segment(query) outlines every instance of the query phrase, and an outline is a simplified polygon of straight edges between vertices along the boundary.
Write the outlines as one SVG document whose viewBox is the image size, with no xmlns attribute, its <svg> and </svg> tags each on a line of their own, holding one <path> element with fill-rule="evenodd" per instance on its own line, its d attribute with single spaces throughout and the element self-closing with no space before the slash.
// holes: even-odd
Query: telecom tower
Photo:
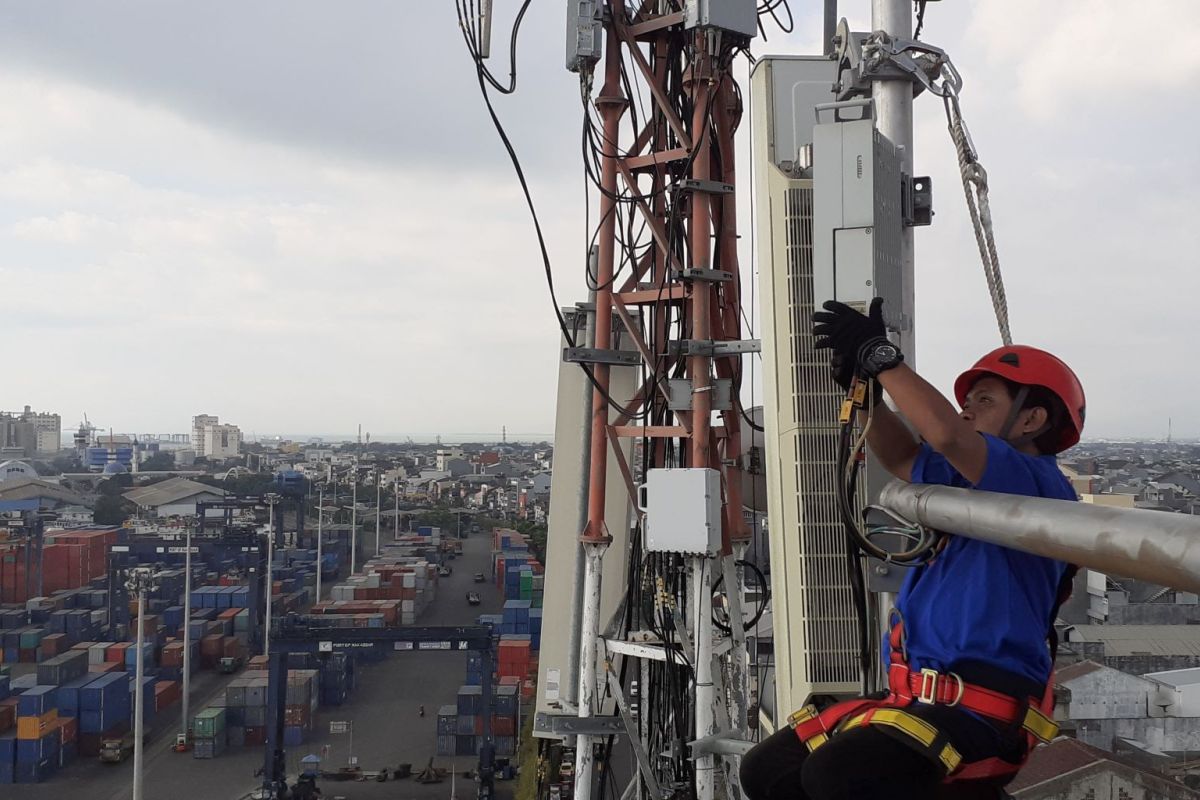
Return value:
<svg viewBox="0 0 1200 800">
<path fill-rule="evenodd" d="M 571 0 L 568 5 L 566 66 L 580 76 L 587 172 L 599 201 L 587 268 L 589 301 L 559 312 L 563 347 L 547 566 L 546 596 L 562 599 L 545 609 L 544 629 L 570 631 L 571 637 L 547 637 L 540 661 L 536 733 L 574 742 L 575 797 L 590 800 L 610 762 L 599 746 L 614 733 L 632 746 L 638 768 L 625 793 L 659 800 L 681 793 L 712 800 L 719 782 L 726 797 L 739 798 L 736 756 L 749 748 L 750 688 L 746 619 L 756 622 L 764 607 L 742 609 L 747 531 L 741 494 L 744 460 L 743 357 L 759 350 L 759 342 L 742 339 L 742 276 L 738 252 L 735 134 L 743 120 L 743 96 L 731 68 L 779 2 L 760 8 L 755 0 L 661 0 L 634 5 L 610 0 Z M 897 333 L 911 333 L 911 236 L 904 225 L 901 198 L 911 152 L 911 80 L 894 80 L 871 99 L 853 98 L 854 116 L 835 110 L 834 123 L 859 123 L 827 132 L 854 165 L 853 180 L 868 172 L 873 189 L 846 182 L 842 159 L 826 160 L 824 204 L 800 166 L 791 178 L 808 180 L 809 186 L 773 185 L 760 213 L 781 224 L 781 262 L 768 258 L 771 316 L 766 332 L 786 345 L 763 356 L 793 381 L 767 390 L 796 397 L 791 422 L 780 423 L 780 400 L 767 402 L 767 470 L 790 465 L 791 513 L 778 512 L 782 485 L 772 487 L 771 529 L 802 539 L 806 498 L 834 480 L 825 432 L 796 436 L 797 420 L 816 419 L 818 405 L 838 406 L 834 385 L 803 342 L 815 298 L 868 299 L 884 286 Z M 774 601 L 786 624 L 802 630 L 832 613 L 827 636 L 815 634 L 776 645 L 812 651 L 799 684 L 852 692 L 859 681 L 852 605 L 844 593 L 846 556 L 821 551 L 832 533 L 819 530 L 816 547 L 776 569 L 799 580 L 803 601 Z M 767 126 L 786 128 L 773 103 L 790 96 L 796 117 L 811 118 L 814 105 L 838 99 L 829 88 L 861 59 L 863 41 L 844 32 L 842 52 L 815 57 L 810 79 L 772 84 Z M 491 4 L 458 0 L 460 19 L 484 91 L 511 92 L 486 67 Z M 875 0 L 875 28 L 912 35 L 908 0 Z M 807 124 L 801 121 L 786 149 L 797 151 L 793 164 L 812 158 Z M 853 214 L 861 200 L 879 220 L 834 219 L 835 208 Z M 781 711 L 769 682 L 756 686 L 767 709 Z M 837 4 L 827 3 L 826 38 L 832 39 Z M 855 87 L 872 89 L 872 76 L 854 73 Z M 798 707 L 796 692 L 787 689 L 780 702 Z M 772 314 L 780 308 L 788 321 L 784 329 Z M 779 457 L 790 435 L 791 459 Z M 854 290 L 836 282 L 853 274 Z"/>
</svg>

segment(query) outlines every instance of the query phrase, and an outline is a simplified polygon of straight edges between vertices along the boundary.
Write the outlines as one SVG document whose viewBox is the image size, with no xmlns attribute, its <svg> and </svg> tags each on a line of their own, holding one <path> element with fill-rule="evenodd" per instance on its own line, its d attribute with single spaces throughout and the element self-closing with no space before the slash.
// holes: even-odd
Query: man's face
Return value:
<svg viewBox="0 0 1200 800">
<path fill-rule="evenodd" d="M 1002 427 L 1007 419 L 1013 404 L 1006 385 L 999 378 L 984 377 L 975 382 L 966 397 L 960 417 L 971 424 L 977 432 L 1000 437 Z M 1022 430 L 1024 420 L 1020 419 L 1030 413 L 1026 411 L 1021 413 L 1009 432 L 1009 436 Z"/>
</svg>

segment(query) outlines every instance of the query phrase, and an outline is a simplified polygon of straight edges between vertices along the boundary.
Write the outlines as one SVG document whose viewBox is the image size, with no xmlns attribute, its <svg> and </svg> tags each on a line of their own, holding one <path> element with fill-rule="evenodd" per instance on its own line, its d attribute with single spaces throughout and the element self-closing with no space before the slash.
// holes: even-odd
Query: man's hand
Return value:
<svg viewBox="0 0 1200 800">
<path fill-rule="evenodd" d="M 818 349 L 832 349 L 834 358 L 839 358 L 840 369 L 835 366 L 835 372 L 840 375 L 844 373 L 846 365 L 850 365 L 852 373 L 857 364 L 860 350 L 866 343 L 879 338 L 886 338 L 886 331 L 882 316 L 883 299 L 877 297 L 872 300 L 867 316 L 840 302 L 831 300 L 823 304 L 824 310 L 813 314 L 813 335 L 817 338 L 813 345 Z"/>
</svg>

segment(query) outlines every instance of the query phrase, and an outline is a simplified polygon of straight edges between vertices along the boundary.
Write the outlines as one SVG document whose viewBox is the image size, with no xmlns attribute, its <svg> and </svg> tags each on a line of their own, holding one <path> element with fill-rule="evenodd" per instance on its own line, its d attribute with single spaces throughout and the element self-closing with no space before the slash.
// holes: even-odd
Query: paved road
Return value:
<svg viewBox="0 0 1200 800">
<path fill-rule="evenodd" d="M 329 721 L 347 720 L 354 722 L 353 751 L 363 769 L 372 770 L 408 762 L 418 769 L 436 753 L 436 712 L 439 706 L 453 702 L 465 675 L 466 653 L 394 653 L 384 663 L 366 666 L 360 673 L 360 682 L 349 703 L 339 709 L 320 709 L 309 744 L 287 753 L 289 770 L 294 772 L 302 756 L 329 747 L 327 764 L 344 763 L 351 749 L 351 735 L 329 735 Z M 263 762 L 263 748 L 237 748 L 213 760 L 199 760 L 168 750 L 179 721 L 177 708 L 162 727 L 168 728 L 148 748 L 145 763 L 145 800 L 236 800 L 259 782 L 252 776 Z M 483 534 L 466 540 L 464 554 L 452 562 L 453 575 L 440 579 L 436 601 L 418 623 L 433 625 L 471 624 L 480 613 L 499 613 L 504 601 L 492 582 L 472 584 L 473 572 L 490 573 L 490 540 Z M 59 800 L 126 800 L 131 797 L 132 762 L 109 766 L 81 759 L 43 785 L 0 787 L 0 800 Z M 407 780 L 398 782 L 322 783 L 325 797 L 343 796 L 352 800 L 372 798 L 450 798 L 450 783 L 424 785 Z M 198 710 L 223 687 L 223 682 L 211 674 L 194 683 L 193 708 Z M 462 772 L 475 766 L 473 757 L 435 758 L 435 764 Z M 474 783 L 458 780 L 456 794 L 464 800 L 474 796 Z M 481 591 L 482 606 L 467 606 L 464 594 L 472 589 Z M 418 705 L 425 704 L 426 716 L 420 719 L 416 712 Z M 511 785 L 499 784 L 502 799 Z"/>
</svg>

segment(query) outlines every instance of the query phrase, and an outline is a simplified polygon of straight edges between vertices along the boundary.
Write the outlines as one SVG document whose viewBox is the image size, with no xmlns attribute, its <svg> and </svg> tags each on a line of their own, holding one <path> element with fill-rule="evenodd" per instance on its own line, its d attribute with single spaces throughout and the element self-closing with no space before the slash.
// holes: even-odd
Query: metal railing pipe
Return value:
<svg viewBox="0 0 1200 800">
<path fill-rule="evenodd" d="M 913 484 L 893 480 L 882 490 L 878 504 L 897 515 L 932 528 L 1067 562 L 1117 576 L 1139 579 L 1180 590 L 1200 592 L 1200 516 L 969 490 L 937 485 Z"/>
</svg>

